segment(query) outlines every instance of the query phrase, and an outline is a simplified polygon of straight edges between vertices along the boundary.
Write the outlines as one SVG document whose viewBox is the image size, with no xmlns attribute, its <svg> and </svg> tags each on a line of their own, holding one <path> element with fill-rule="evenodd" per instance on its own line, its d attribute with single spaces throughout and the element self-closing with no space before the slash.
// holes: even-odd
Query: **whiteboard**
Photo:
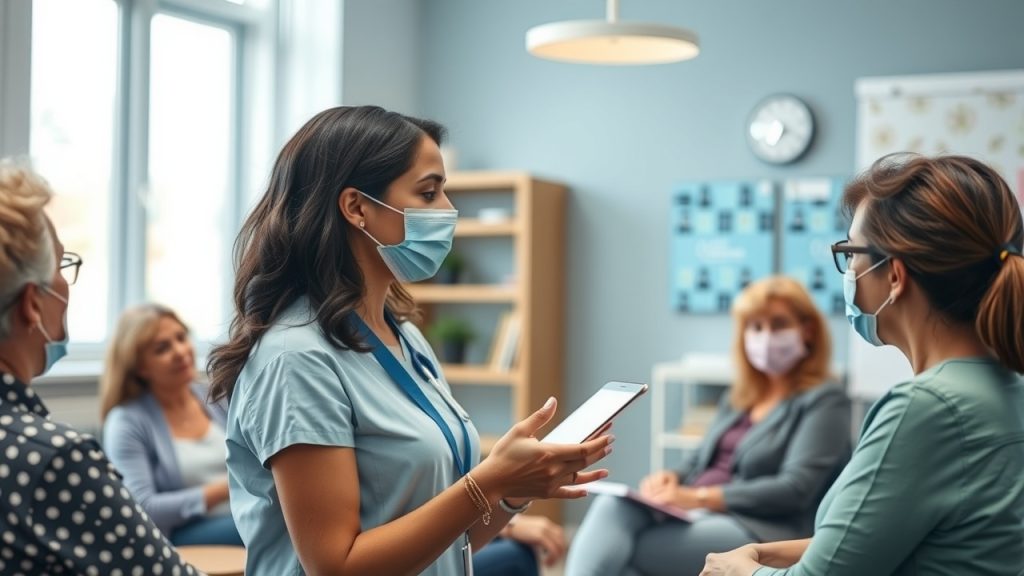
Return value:
<svg viewBox="0 0 1024 576">
<path fill-rule="evenodd" d="M 1024 70 L 865 78 L 856 80 L 857 112 L 857 168 L 863 170 L 879 157 L 892 152 L 908 151 L 931 155 L 945 153 L 969 155 L 992 165 L 1006 180 L 1024 205 Z M 878 398 L 896 383 L 908 380 L 912 375 L 909 363 L 899 350 L 890 346 L 874 348 L 850 329 L 849 390 L 852 396 L 863 398 Z"/>
</svg>

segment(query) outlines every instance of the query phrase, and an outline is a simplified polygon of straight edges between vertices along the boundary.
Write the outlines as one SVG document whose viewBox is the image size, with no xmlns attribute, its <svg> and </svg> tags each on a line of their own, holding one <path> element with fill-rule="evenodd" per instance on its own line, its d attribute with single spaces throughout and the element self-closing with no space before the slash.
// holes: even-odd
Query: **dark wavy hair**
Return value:
<svg viewBox="0 0 1024 576">
<path fill-rule="evenodd" d="M 338 197 L 345 187 L 353 187 L 380 200 L 392 182 L 411 168 L 423 137 L 428 137 L 440 146 L 446 130 L 439 124 L 370 106 L 330 108 L 314 116 L 287 142 L 276 159 L 267 190 L 245 222 L 235 243 L 234 255 L 237 266 L 233 295 L 235 314 L 230 327 L 229 341 L 212 350 L 207 368 L 211 381 L 210 397 L 215 401 L 232 395 L 236 381 L 252 349 L 287 307 L 303 296 L 308 297 L 316 322 L 334 347 L 364 350 L 365 346 L 345 318 L 364 296 L 365 283 L 347 240 L 348 226 L 338 207 Z M 386 301 L 387 309 L 400 318 L 416 317 L 417 311 L 410 294 L 394 283 Z"/>
</svg>

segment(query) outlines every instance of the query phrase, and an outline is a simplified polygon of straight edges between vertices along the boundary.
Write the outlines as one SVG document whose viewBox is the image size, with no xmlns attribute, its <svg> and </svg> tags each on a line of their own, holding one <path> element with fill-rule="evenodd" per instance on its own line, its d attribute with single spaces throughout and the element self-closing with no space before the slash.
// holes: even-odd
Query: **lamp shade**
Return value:
<svg viewBox="0 0 1024 576">
<path fill-rule="evenodd" d="M 534 56 L 560 61 L 579 63 L 620 65 L 657 64 L 682 61 L 694 58 L 699 54 L 699 42 L 696 34 L 683 28 L 647 23 L 631 23 L 601 20 L 578 20 L 549 23 L 531 28 L 526 35 L 526 48 Z"/>
</svg>

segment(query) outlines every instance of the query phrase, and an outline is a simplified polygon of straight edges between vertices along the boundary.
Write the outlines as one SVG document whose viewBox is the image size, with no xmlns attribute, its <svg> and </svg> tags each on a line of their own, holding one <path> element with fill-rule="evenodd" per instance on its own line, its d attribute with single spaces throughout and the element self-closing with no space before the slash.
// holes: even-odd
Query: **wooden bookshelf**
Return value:
<svg viewBox="0 0 1024 576">
<path fill-rule="evenodd" d="M 448 285 L 426 284 L 416 284 L 405 286 L 418 303 L 514 303 L 520 296 L 520 291 L 514 286 L 492 285 Z"/>
<path fill-rule="evenodd" d="M 448 364 L 443 364 L 442 369 L 448 382 L 452 384 L 470 384 L 483 385 L 516 386 L 520 379 L 519 371 L 505 372 L 497 371 L 486 365 Z"/>
<path fill-rule="evenodd" d="M 442 368 L 446 379 L 453 388 L 457 398 L 461 386 L 505 387 L 509 389 L 509 414 L 513 423 L 518 422 L 540 407 L 551 395 L 564 399 L 564 268 L 566 186 L 542 180 L 522 171 L 472 171 L 449 173 L 445 190 L 455 204 L 482 205 L 494 200 L 495 206 L 512 207 L 507 220 L 483 221 L 470 211 L 458 220 L 455 235 L 463 243 L 489 238 L 511 242 L 513 270 L 507 272 L 515 279 L 513 284 L 453 284 L 419 283 L 405 286 L 424 311 L 425 324 L 435 316 L 434 306 L 490 306 L 514 313 L 519 321 L 518 352 L 514 368 L 507 371 L 497 370 L 490 363 L 465 365 L 445 364 Z M 561 521 L 561 502 L 544 500 L 536 502 L 529 512 L 543 514 L 557 522 Z M 499 437 L 493 434 L 506 432 L 487 429 L 481 432 L 482 453 L 487 454 Z M 486 428 L 486 422 L 477 422 L 478 428 Z M 466 406 L 472 415 L 473 406 Z"/>
<path fill-rule="evenodd" d="M 458 220 L 455 231 L 455 237 L 490 237 L 515 236 L 519 230 L 519 225 L 517 221 L 511 219 L 506 221 L 494 222 L 483 221 L 473 218 L 462 218 Z"/>
</svg>

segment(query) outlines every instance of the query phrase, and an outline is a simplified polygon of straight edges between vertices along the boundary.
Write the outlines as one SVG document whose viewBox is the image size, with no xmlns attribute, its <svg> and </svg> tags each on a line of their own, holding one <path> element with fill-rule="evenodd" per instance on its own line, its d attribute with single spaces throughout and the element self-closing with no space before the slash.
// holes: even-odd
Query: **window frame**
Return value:
<svg viewBox="0 0 1024 576">
<path fill-rule="evenodd" d="M 229 221 L 239 228 L 251 196 L 246 191 L 263 178 L 264 165 L 272 158 L 276 127 L 264 119 L 277 117 L 278 100 L 275 90 L 277 71 L 279 0 L 266 0 L 263 9 L 224 0 L 115 0 L 118 16 L 118 43 L 113 162 L 111 167 L 109 273 L 108 284 L 107 339 L 103 342 L 70 342 L 68 357 L 39 382 L 65 383 L 100 374 L 105 349 L 121 311 L 130 304 L 146 300 L 146 241 L 147 219 L 144 200 L 148 184 L 149 144 L 149 105 L 151 26 L 153 17 L 162 14 L 228 30 L 234 47 L 232 88 L 231 149 L 229 193 L 226 199 Z M 29 127 L 26 119 L 23 139 L 5 134 L 0 139 L 0 155 L 28 147 Z M 196 339 L 194 343 L 200 371 L 214 342 Z M 0 66 L 0 78 L 30 79 L 31 58 L 27 58 L 27 71 L 9 71 Z M 0 95 L 0 119 L 7 120 L 16 106 Z M 223 230 L 223 248 L 231 251 L 235 229 Z M 233 302 L 230 289 L 221 295 L 229 317 Z M 31 6 L 22 14 L 28 18 L 27 29 L 31 31 Z"/>
</svg>

